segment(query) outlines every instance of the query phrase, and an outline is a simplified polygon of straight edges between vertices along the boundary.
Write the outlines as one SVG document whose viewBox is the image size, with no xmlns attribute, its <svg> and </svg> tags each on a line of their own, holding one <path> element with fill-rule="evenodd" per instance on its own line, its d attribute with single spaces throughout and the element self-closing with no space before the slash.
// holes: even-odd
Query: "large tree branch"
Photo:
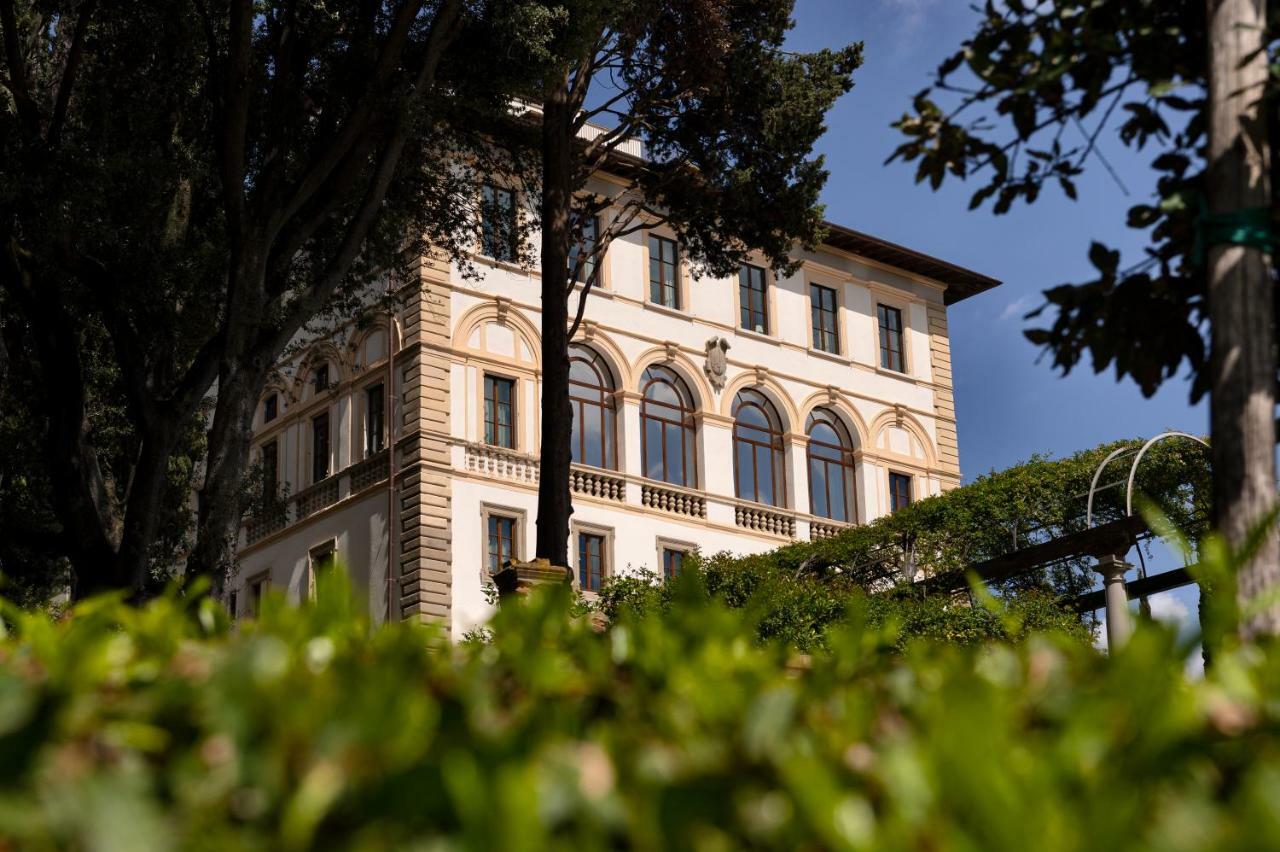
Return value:
<svg viewBox="0 0 1280 852">
<path fill-rule="evenodd" d="M 14 101 L 19 118 L 31 140 L 38 139 L 40 135 L 40 112 L 33 93 L 25 59 L 23 53 L 17 25 L 15 8 L 13 0 L 0 0 L 0 24 L 3 28 L 3 38 L 8 75 L 8 89 Z"/>
<path fill-rule="evenodd" d="M 233 246 L 240 246 L 243 241 L 247 133 L 251 94 L 249 74 L 253 19 L 252 0 L 231 0 L 229 14 L 228 45 L 220 122 L 219 145 L 220 170 L 227 207 L 228 227 Z"/>
<path fill-rule="evenodd" d="M 53 114 L 47 136 L 48 147 L 54 150 L 58 147 L 65 122 L 72 92 L 83 54 L 83 45 L 90 22 L 97 6 L 97 0 L 87 0 L 77 18 L 64 69 L 58 87 Z"/>
</svg>

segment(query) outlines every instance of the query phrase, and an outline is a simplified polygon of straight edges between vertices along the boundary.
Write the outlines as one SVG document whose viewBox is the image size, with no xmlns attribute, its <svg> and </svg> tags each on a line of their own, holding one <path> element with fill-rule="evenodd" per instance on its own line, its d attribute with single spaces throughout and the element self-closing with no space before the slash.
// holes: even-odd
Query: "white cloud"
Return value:
<svg viewBox="0 0 1280 852">
<path fill-rule="evenodd" d="M 1191 621 L 1192 615 L 1187 603 L 1170 593 L 1155 595 L 1149 599 L 1151 614 L 1154 619 L 1179 627 Z"/>
<path fill-rule="evenodd" d="M 891 13 L 901 16 L 898 25 L 904 31 L 914 29 L 923 23 L 928 9 L 937 4 L 938 0 L 880 0 L 882 6 L 887 8 Z"/>
<path fill-rule="evenodd" d="M 1021 319 L 1024 315 L 1035 307 L 1040 301 L 1037 296 L 1027 295 L 1023 295 L 1006 305 L 999 317 L 999 321 L 1007 321 L 1011 319 Z"/>
</svg>

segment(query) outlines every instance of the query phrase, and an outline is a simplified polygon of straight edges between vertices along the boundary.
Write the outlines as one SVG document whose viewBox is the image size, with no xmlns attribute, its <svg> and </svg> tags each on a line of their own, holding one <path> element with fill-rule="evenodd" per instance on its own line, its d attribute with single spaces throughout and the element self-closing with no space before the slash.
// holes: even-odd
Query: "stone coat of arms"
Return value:
<svg viewBox="0 0 1280 852">
<path fill-rule="evenodd" d="M 727 364 L 726 352 L 730 347 L 729 342 L 721 337 L 712 337 L 706 343 L 706 357 L 704 367 L 704 371 L 716 392 L 722 390 L 726 384 Z"/>
</svg>

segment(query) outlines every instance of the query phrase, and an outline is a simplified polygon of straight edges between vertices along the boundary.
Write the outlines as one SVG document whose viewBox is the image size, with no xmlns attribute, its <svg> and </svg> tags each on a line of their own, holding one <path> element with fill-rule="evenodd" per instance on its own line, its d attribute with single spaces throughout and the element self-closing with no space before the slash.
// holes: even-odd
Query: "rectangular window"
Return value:
<svg viewBox="0 0 1280 852">
<path fill-rule="evenodd" d="M 890 471 L 889 477 L 891 508 L 893 512 L 910 505 L 912 501 L 912 479 L 910 475 Z"/>
<path fill-rule="evenodd" d="M 238 595 L 236 590 L 231 590 L 228 596 L 227 606 L 228 612 L 232 619 L 235 620 L 238 614 Z"/>
<path fill-rule="evenodd" d="M 903 357 L 902 317 L 899 309 L 886 306 L 881 304 L 877 306 L 880 338 L 881 367 L 899 372 L 905 372 Z"/>
<path fill-rule="evenodd" d="M 330 385 L 329 367 L 328 364 L 323 364 L 315 368 L 313 379 L 313 384 L 314 392 L 318 393 L 328 389 Z"/>
<path fill-rule="evenodd" d="M 515 433 L 514 380 L 488 375 L 484 376 L 484 415 L 485 443 L 510 449 L 515 449 L 514 437 Z"/>
<path fill-rule="evenodd" d="M 312 418 L 312 483 L 319 482 L 328 477 L 330 469 L 330 447 L 329 414 L 325 412 Z"/>
<path fill-rule="evenodd" d="M 506 262 L 514 262 L 518 256 L 517 247 L 518 232 L 517 223 L 517 211 L 514 192 L 509 189 L 486 184 L 482 190 L 481 211 L 481 250 L 483 254 L 496 260 Z"/>
<path fill-rule="evenodd" d="M 381 451 L 385 445 L 384 441 L 385 407 L 384 385 L 380 383 L 366 389 L 365 438 L 365 456 L 369 457 Z"/>
<path fill-rule="evenodd" d="M 743 264 L 740 269 L 739 299 L 740 303 L 740 322 L 741 328 L 763 334 L 768 334 L 768 318 L 765 270 L 755 266 Z"/>
<path fill-rule="evenodd" d="M 585 283 L 592 280 L 596 273 L 597 262 L 592 256 L 595 250 L 598 236 L 598 217 L 590 216 L 583 223 L 580 241 L 571 248 L 568 262 L 570 274 L 576 275 L 575 280 L 581 283 Z M 580 268 L 577 267 L 580 256 L 584 258 Z"/>
<path fill-rule="evenodd" d="M 278 495 L 278 462 L 279 450 L 277 441 L 273 441 L 262 446 L 262 472 L 263 502 L 265 506 L 270 506 L 276 503 Z"/>
<path fill-rule="evenodd" d="M 581 590 L 596 592 L 600 590 L 605 573 L 604 549 L 605 537 L 599 534 L 582 532 L 578 534 L 578 557 L 579 585 Z"/>
<path fill-rule="evenodd" d="M 813 349 L 839 355 L 839 344 L 837 302 L 836 290 L 816 284 L 810 284 Z"/>
<path fill-rule="evenodd" d="M 259 615 L 261 610 L 261 604 L 268 580 L 266 575 L 264 574 L 250 580 L 248 585 L 249 609 L 247 614 L 254 616 Z"/>
<path fill-rule="evenodd" d="M 273 421 L 278 415 L 278 394 L 272 394 L 265 399 L 263 405 L 263 422 L 266 423 Z"/>
<path fill-rule="evenodd" d="M 677 245 L 674 240 L 650 234 L 649 244 L 650 302 L 676 310 L 680 309 L 678 280 L 679 260 Z"/>
<path fill-rule="evenodd" d="M 311 586 L 313 599 L 322 586 L 327 586 L 336 567 L 336 549 L 333 543 L 328 543 L 313 549 L 310 553 L 311 577 Z"/>
<path fill-rule="evenodd" d="M 518 559 L 516 551 L 517 541 L 517 518 L 491 514 L 488 517 L 488 570 L 490 574 L 496 574 L 510 561 Z"/>
<path fill-rule="evenodd" d="M 663 574 L 664 579 L 669 580 L 674 578 L 680 575 L 683 569 L 683 563 L 685 556 L 685 552 L 681 550 L 670 548 L 663 548 L 662 552 Z"/>
</svg>

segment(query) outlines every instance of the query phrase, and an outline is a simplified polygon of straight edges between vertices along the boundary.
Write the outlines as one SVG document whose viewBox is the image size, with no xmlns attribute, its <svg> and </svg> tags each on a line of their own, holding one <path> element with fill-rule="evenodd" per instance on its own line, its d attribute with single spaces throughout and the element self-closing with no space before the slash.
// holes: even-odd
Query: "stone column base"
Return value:
<svg viewBox="0 0 1280 852">
<path fill-rule="evenodd" d="M 493 580 L 499 594 L 500 601 L 508 599 L 516 595 L 526 594 L 534 586 L 546 583 L 571 583 L 573 574 L 567 567 L 552 565 L 548 559 L 539 558 L 527 562 L 511 561 L 504 569 L 493 575 Z"/>
</svg>

